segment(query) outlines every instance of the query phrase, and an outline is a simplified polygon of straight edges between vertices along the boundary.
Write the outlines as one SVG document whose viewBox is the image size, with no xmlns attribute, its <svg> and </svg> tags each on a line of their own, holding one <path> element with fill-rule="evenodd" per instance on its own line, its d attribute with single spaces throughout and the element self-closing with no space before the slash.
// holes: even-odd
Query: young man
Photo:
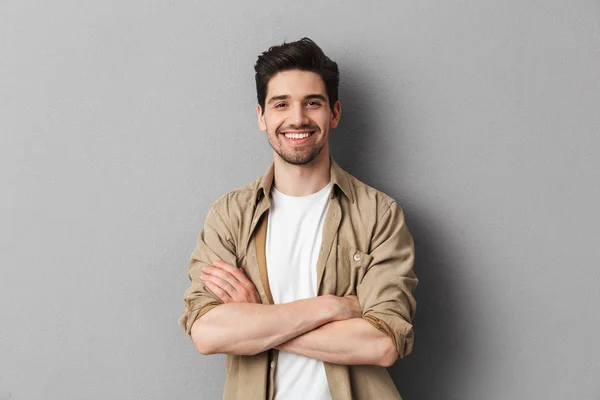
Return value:
<svg viewBox="0 0 600 400">
<path fill-rule="evenodd" d="M 179 322 L 202 354 L 227 353 L 227 375 L 223 399 L 245 399 L 309 400 L 334 399 L 383 400 L 401 398 L 385 368 L 411 352 L 413 341 L 412 319 L 417 305 L 412 294 L 418 282 L 413 272 L 414 246 L 401 209 L 391 197 L 366 185 L 341 169 L 329 156 L 329 131 L 337 126 L 341 113 L 338 91 L 339 75 L 337 64 L 329 59 L 311 39 L 304 38 L 298 41 L 273 47 L 259 56 L 255 67 L 258 98 L 258 123 L 273 149 L 274 160 L 264 176 L 244 187 L 226 194 L 212 205 L 191 258 L 189 269 L 191 284 L 185 295 L 185 311 Z"/>
</svg>

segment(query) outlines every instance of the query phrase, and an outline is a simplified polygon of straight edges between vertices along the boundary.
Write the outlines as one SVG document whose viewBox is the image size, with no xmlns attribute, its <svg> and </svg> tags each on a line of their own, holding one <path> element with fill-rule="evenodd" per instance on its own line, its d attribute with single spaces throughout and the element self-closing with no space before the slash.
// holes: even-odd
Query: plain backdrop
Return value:
<svg viewBox="0 0 600 400">
<path fill-rule="evenodd" d="M 342 122 L 332 137 L 332 156 L 341 166 L 360 179 L 394 197 L 403 207 L 418 250 L 415 270 L 420 280 L 414 352 L 389 370 L 407 400 L 600 399 L 600 1 L 340 1 L 269 2 L 265 1 L 0 1 L 0 400 L 98 400 L 219 399 L 224 381 L 224 356 L 200 356 L 177 323 L 188 283 L 187 262 L 211 202 L 263 174 L 273 156 L 265 137 L 257 128 L 253 64 L 267 47 L 309 36 L 341 67 Z"/>
</svg>

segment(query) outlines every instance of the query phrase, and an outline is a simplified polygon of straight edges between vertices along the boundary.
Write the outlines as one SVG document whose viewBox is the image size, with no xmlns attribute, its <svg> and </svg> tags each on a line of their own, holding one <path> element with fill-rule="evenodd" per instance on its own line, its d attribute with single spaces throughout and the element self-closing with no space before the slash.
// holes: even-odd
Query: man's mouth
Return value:
<svg viewBox="0 0 600 400">
<path fill-rule="evenodd" d="M 303 139 L 307 138 L 315 133 L 315 131 L 293 131 L 289 132 L 282 132 L 282 136 L 283 135 L 288 139 L 300 140 Z"/>
</svg>

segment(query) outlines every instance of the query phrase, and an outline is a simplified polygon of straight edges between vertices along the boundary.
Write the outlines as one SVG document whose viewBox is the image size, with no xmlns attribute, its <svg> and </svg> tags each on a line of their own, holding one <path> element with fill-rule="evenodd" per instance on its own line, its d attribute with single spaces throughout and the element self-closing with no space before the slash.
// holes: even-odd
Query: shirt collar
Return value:
<svg viewBox="0 0 600 400">
<path fill-rule="evenodd" d="M 353 203 L 354 199 L 353 194 L 347 173 L 330 157 L 330 177 L 332 185 L 331 197 L 335 195 L 334 187 L 338 187 L 345 196 Z M 266 172 L 263 176 L 256 190 L 255 197 L 257 203 L 262 196 L 268 197 L 274 180 L 274 163 L 272 162 Z"/>
</svg>

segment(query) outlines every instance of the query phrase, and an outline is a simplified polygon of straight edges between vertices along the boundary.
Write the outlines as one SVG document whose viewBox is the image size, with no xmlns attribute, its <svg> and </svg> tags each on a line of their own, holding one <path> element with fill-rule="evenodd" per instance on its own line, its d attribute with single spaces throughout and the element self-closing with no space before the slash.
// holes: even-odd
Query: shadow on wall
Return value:
<svg viewBox="0 0 600 400">
<path fill-rule="evenodd" d="M 342 104 L 342 117 L 339 128 L 334 131 L 331 137 L 331 155 L 340 165 L 358 178 L 396 198 L 407 212 L 407 223 L 415 240 L 416 254 L 415 272 L 420 281 L 415 293 L 418 304 L 414 321 L 415 345 L 411 354 L 388 369 L 403 398 L 410 400 L 434 400 L 458 398 L 458 394 L 464 391 L 464 377 L 470 374 L 469 357 L 474 352 L 464 329 L 469 325 L 463 307 L 456 301 L 458 293 L 466 289 L 457 278 L 460 267 L 460 254 L 445 245 L 444 237 L 449 237 L 439 231 L 441 225 L 430 219 L 436 215 L 418 204 L 411 203 L 411 194 L 403 191 L 396 182 L 387 182 L 379 178 L 378 168 L 389 169 L 384 176 L 394 176 L 391 170 L 399 170 L 402 162 L 392 148 L 388 148 L 377 141 L 389 133 L 389 127 L 393 127 L 396 135 L 402 134 L 402 124 L 397 125 L 398 115 L 391 121 L 391 107 L 375 107 L 384 100 L 386 88 L 380 87 L 381 81 L 374 81 L 355 70 L 351 71 L 344 70 L 340 90 L 340 97 Z M 392 94 L 397 99 L 401 94 Z"/>
<path fill-rule="evenodd" d="M 415 341 L 413 352 L 404 359 L 399 361 L 388 371 L 405 399 L 434 400 L 460 398 L 459 393 L 464 393 L 464 375 L 468 376 L 470 354 L 473 351 L 464 328 L 468 326 L 467 316 L 460 304 L 454 301 L 457 292 L 468 288 L 462 288 L 459 281 L 452 275 L 459 265 L 459 261 L 450 249 L 444 247 L 444 243 L 435 242 L 431 236 L 440 237 L 430 230 L 436 229 L 436 224 L 425 216 L 414 215 L 407 221 L 415 240 L 416 254 L 415 270 L 420 282 L 415 294 L 418 304 L 414 321 Z"/>
</svg>

